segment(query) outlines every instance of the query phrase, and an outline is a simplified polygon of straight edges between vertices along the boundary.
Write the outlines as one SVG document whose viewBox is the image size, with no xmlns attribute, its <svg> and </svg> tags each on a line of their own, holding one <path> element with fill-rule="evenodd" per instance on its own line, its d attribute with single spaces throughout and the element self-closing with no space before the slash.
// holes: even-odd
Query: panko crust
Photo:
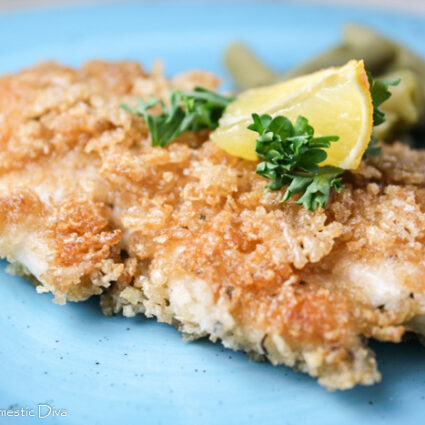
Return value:
<svg viewBox="0 0 425 425">
<path fill-rule="evenodd" d="M 281 204 L 282 191 L 264 192 L 266 181 L 255 173 L 255 164 L 226 154 L 209 141 L 209 131 L 182 135 L 165 149 L 151 146 L 150 135 L 143 120 L 118 107 L 123 102 L 134 104 L 138 96 L 146 99 L 153 94 L 166 100 L 171 89 L 189 90 L 198 85 L 215 90 L 219 80 L 211 74 L 194 70 L 166 81 L 158 64 L 149 75 L 140 65 L 130 62 L 109 63 L 95 60 L 76 70 L 49 62 L 0 79 L 0 193 L 0 255 L 25 266 L 40 283 L 39 291 L 52 291 L 58 302 L 85 300 L 93 294 L 102 294 L 101 303 L 106 314 L 122 312 L 127 316 L 142 313 L 178 327 L 188 339 L 206 336 L 231 348 L 245 350 L 254 358 L 266 358 L 273 363 L 292 366 L 319 378 L 319 382 L 333 390 L 376 382 L 380 378 L 373 352 L 367 348 L 365 338 L 399 342 L 406 330 L 418 331 L 417 318 L 425 314 L 424 243 L 425 232 L 424 191 L 425 173 L 423 155 L 399 144 L 384 148 L 381 157 L 371 159 L 346 178 L 343 192 L 333 195 L 329 208 L 312 213 L 292 201 Z"/>
</svg>

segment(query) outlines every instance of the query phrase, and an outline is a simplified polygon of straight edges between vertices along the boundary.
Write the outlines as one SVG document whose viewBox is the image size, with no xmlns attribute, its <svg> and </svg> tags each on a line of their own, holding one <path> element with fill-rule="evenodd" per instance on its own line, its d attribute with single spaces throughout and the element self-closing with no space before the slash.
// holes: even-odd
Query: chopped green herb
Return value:
<svg viewBox="0 0 425 425">
<path fill-rule="evenodd" d="M 340 193 L 343 187 L 340 176 L 347 170 L 329 166 L 319 167 L 321 163 L 328 157 L 325 148 L 329 148 L 331 143 L 338 140 L 338 136 L 314 137 L 314 130 L 308 123 L 306 118 L 299 116 L 294 126 L 289 119 L 283 116 L 273 118 L 269 115 L 252 114 L 253 122 L 248 128 L 259 133 L 256 143 L 256 154 L 265 161 L 258 164 L 256 173 L 271 180 L 266 187 L 272 190 L 279 190 L 284 186 L 288 186 L 281 202 L 287 201 L 294 194 L 301 193 L 297 203 L 312 211 L 319 207 L 326 207 L 329 201 L 331 188 Z M 373 115 L 374 126 L 381 124 L 385 121 L 385 114 L 378 107 L 392 95 L 387 87 L 399 84 L 400 79 L 389 81 L 375 81 L 368 72 L 369 82 L 374 110 Z M 363 157 L 381 154 L 381 149 L 377 144 L 377 139 L 373 135 Z"/>
<path fill-rule="evenodd" d="M 274 118 L 267 114 L 263 115 L 252 114 L 253 122 L 248 128 L 259 133 L 256 143 L 256 154 L 264 160 L 258 164 L 256 173 L 271 180 L 266 187 L 272 190 L 278 190 L 284 186 L 288 186 L 281 202 L 288 201 L 292 194 L 301 193 L 297 203 L 312 211 L 319 207 L 325 207 L 328 203 L 332 187 L 338 192 L 342 189 L 342 184 L 338 176 L 346 170 L 329 166 L 323 167 L 318 166 L 328 157 L 324 148 L 329 148 L 331 143 L 339 140 L 338 136 L 314 137 L 314 129 L 308 123 L 306 118 L 299 116 L 294 126 L 289 119 L 283 116 L 278 116 Z"/>
<path fill-rule="evenodd" d="M 388 90 L 389 86 L 395 86 L 399 84 L 401 80 L 400 78 L 393 80 L 388 81 L 380 80 L 374 80 L 370 72 L 367 73 L 372 98 L 373 108 L 373 125 L 376 126 L 385 122 L 385 113 L 378 108 L 384 102 L 391 96 L 391 92 Z"/>
<path fill-rule="evenodd" d="M 399 84 L 401 80 L 400 78 L 393 80 L 388 81 L 380 80 L 374 80 L 370 72 L 367 72 L 368 79 L 369 83 L 373 106 L 373 126 L 379 125 L 385 122 L 385 113 L 378 108 L 384 102 L 391 96 L 391 92 L 389 90 L 389 86 L 395 86 Z M 372 135 L 368 146 L 363 156 L 363 160 L 364 159 L 371 155 L 377 156 L 381 154 L 382 149 L 377 145 L 378 141 L 374 135 Z"/>
<path fill-rule="evenodd" d="M 226 107 L 233 99 L 199 87 L 190 92 L 185 92 L 176 90 L 171 92 L 168 107 L 163 101 L 152 96 L 147 103 L 139 98 L 137 107 L 133 107 L 127 104 L 123 104 L 120 106 L 133 114 L 144 118 L 151 134 L 152 142 L 152 146 L 158 146 L 165 147 L 178 136 L 186 131 L 195 132 L 206 128 L 215 129 Z M 149 114 L 149 110 L 159 104 L 161 107 L 161 111 L 160 115 Z"/>
<path fill-rule="evenodd" d="M 326 148 L 339 139 L 337 136 L 314 137 L 314 131 L 305 117 L 299 116 L 294 125 L 284 115 L 273 118 L 269 115 L 252 114 L 253 122 L 248 128 L 259 133 L 256 143 L 256 154 L 264 160 L 258 164 L 256 173 L 271 180 L 266 187 L 272 190 L 279 190 L 284 186 L 288 186 L 281 202 L 287 201 L 293 194 L 301 193 L 297 203 L 312 211 L 319 207 L 326 207 L 329 201 L 331 189 L 341 192 L 342 186 L 340 175 L 347 170 L 329 166 L 319 167 L 327 157 Z M 195 88 L 192 92 L 171 91 L 168 107 L 163 101 L 152 96 L 147 102 L 139 98 L 137 108 L 124 103 L 120 106 L 133 114 L 144 118 L 151 134 L 152 145 L 164 147 L 185 131 L 196 132 L 206 128 L 215 129 L 227 106 L 234 98 L 226 97 L 202 88 Z M 374 81 L 372 75 L 368 73 L 373 105 L 373 122 L 375 126 L 385 122 L 385 114 L 378 107 L 392 95 L 387 87 L 399 84 L 400 79 L 389 81 Z M 377 140 L 373 135 L 364 156 L 379 155 L 381 150 L 377 145 Z M 159 104 L 162 113 L 154 115 L 148 111 Z"/>
</svg>

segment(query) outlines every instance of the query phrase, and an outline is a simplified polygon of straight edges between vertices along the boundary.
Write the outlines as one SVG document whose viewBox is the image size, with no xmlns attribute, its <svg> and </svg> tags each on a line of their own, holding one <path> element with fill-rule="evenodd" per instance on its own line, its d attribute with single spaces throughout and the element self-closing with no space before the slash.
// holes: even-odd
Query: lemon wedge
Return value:
<svg viewBox="0 0 425 425">
<path fill-rule="evenodd" d="M 342 67 L 329 68 L 318 72 L 273 85 L 249 90 L 242 93 L 229 105 L 220 121 L 219 126 L 212 134 L 212 139 L 220 148 L 233 155 L 250 160 L 257 160 L 255 148 L 256 133 L 246 128 L 252 121 L 251 113 L 266 114 L 273 116 L 284 115 L 294 122 L 299 115 L 305 116 L 314 129 L 316 137 L 334 135 L 339 136 L 339 141 L 333 143 L 327 150 L 328 157 L 320 166 L 328 165 L 346 169 L 354 169 L 359 166 L 362 156 L 367 147 L 371 137 L 373 124 L 373 106 L 368 80 L 363 61 L 352 60 Z"/>
</svg>

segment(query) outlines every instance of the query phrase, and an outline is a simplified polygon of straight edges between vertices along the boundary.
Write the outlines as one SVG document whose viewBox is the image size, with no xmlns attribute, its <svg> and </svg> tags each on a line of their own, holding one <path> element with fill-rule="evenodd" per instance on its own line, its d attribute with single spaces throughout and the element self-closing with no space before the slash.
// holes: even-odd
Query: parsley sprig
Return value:
<svg viewBox="0 0 425 425">
<path fill-rule="evenodd" d="M 327 157 L 326 149 L 340 138 L 334 136 L 314 137 L 314 130 L 305 117 L 299 116 L 294 124 L 287 118 L 283 116 L 272 117 L 266 114 L 262 115 L 252 114 L 253 122 L 248 128 L 259 133 L 256 143 L 256 154 L 264 160 L 258 164 L 256 173 L 271 180 L 266 187 L 272 190 L 278 190 L 287 185 L 286 191 L 281 201 L 285 202 L 294 194 L 301 194 L 297 203 L 312 211 L 319 207 L 326 207 L 329 202 L 331 189 L 340 192 L 343 186 L 340 177 L 346 170 L 340 168 L 320 165 Z M 152 145 L 164 147 L 185 131 L 196 132 L 206 128 L 215 129 L 228 104 L 235 100 L 199 87 L 190 92 L 176 90 L 171 92 L 167 107 L 164 101 L 153 96 L 147 101 L 138 98 L 137 108 L 126 104 L 120 106 L 133 114 L 144 118 L 151 134 Z M 400 79 L 389 81 L 374 81 L 370 73 L 368 75 L 373 106 L 373 125 L 377 126 L 385 121 L 385 113 L 379 109 L 381 104 L 391 96 L 389 86 L 399 85 Z M 376 139 L 373 135 L 364 156 L 379 155 L 381 150 L 377 145 Z M 160 114 L 151 114 L 150 110 L 160 104 Z"/>
<path fill-rule="evenodd" d="M 319 207 L 324 207 L 329 203 L 330 192 L 332 188 L 339 192 L 342 188 L 341 180 L 337 177 L 346 170 L 335 167 L 320 167 L 319 165 L 328 157 L 324 148 L 329 148 L 332 142 L 339 140 L 338 136 L 314 137 L 314 130 L 305 117 L 299 116 L 294 124 L 287 118 L 283 116 L 278 116 L 274 118 L 267 114 L 263 115 L 252 114 L 253 122 L 248 128 L 259 133 L 256 143 L 256 154 L 264 160 L 258 164 L 256 173 L 271 180 L 266 187 L 272 190 L 279 190 L 284 186 L 288 186 L 281 202 L 287 201 L 294 194 L 303 192 L 297 203 L 312 211 Z"/>
<path fill-rule="evenodd" d="M 379 108 L 391 95 L 389 88 L 391 86 L 396 86 L 400 83 L 401 79 L 399 77 L 398 79 L 385 81 L 386 80 L 374 80 L 371 73 L 367 72 L 371 95 L 372 99 L 373 109 L 373 127 L 377 126 L 385 122 L 385 113 Z M 365 158 L 371 155 L 380 155 L 381 151 L 381 148 L 377 146 L 378 141 L 374 135 L 372 135 L 368 146 L 363 156 Z"/>
<path fill-rule="evenodd" d="M 381 110 L 379 108 L 387 99 L 391 97 L 391 93 L 388 88 L 391 86 L 397 86 L 401 82 L 400 78 L 392 80 L 374 80 L 370 72 L 367 73 L 372 98 L 373 108 L 373 125 L 376 126 L 385 122 L 385 113 Z"/>
<path fill-rule="evenodd" d="M 285 202 L 294 194 L 301 193 L 297 203 L 312 211 L 319 207 L 326 207 L 329 202 L 331 189 L 341 192 L 343 186 L 340 176 L 347 170 L 329 166 L 320 167 L 320 164 L 328 157 L 325 149 L 338 140 L 337 136 L 314 137 L 314 130 L 309 124 L 305 117 L 299 116 L 293 126 L 289 119 L 283 116 L 273 118 L 269 115 L 252 114 L 253 122 L 248 128 L 259 133 L 256 143 L 256 154 L 264 160 L 258 164 L 256 173 L 271 180 L 265 187 L 272 190 L 279 190 L 284 186 L 288 186 L 281 202 Z M 374 80 L 369 72 L 368 74 L 373 106 L 373 125 L 376 126 L 385 122 L 385 113 L 378 107 L 392 95 L 388 87 L 398 85 L 401 79 L 388 81 Z M 377 139 L 372 135 L 364 156 L 381 154 L 381 149 L 377 144 Z"/>
<path fill-rule="evenodd" d="M 158 146 L 165 147 L 178 136 L 186 131 L 195 132 L 206 128 L 213 129 L 217 128 L 218 122 L 227 106 L 233 99 L 210 91 L 203 88 L 198 87 L 190 92 L 185 92 L 177 90 L 171 92 L 168 106 L 161 100 L 153 96 L 147 102 L 142 99 L 138 99 L 137 107 L 133 107 L 127 104 L 123 104 L 120 106 L 133 114 L 144 118 L 151 134 L 152 142 L 152 146 Z M 151 114 L 150 110 L 159 104 L 162 112 L 158 115 Z"/>
</svg>

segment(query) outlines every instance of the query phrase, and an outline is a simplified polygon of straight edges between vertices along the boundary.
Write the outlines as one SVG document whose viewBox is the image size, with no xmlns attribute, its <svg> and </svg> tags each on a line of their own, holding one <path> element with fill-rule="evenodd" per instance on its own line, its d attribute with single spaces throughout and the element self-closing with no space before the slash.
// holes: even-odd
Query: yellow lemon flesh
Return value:
<svg viewBox="0 0 425 425">
<path fill-rule="evenodd" d="M 353 169 L 357 168 L 371 138 L 373 123 L 373 108 L 369 85 L 363 62 L 354 60 L 341 67 L 328 69 L 270 86 L 252 89 L 242 93 L 229 105 L 220 121 L 219 126 L 212 134 L 212 140 L 222 149 L 235 156 L 250 160 L 258 160 L 255 149 L 256 132 L 246 129 L 252 121 L 251 113 L 266 114 L 273 116 L 284 115 L 294 122 L 299 115 L 306 117 L 314 129 L 316 137 L 334 135 L 339 136 L 339 140 L 331 144 L 327 151 L 328 157 L 320 166 L 330 165 L 346 169 Z"/>
</svg>

